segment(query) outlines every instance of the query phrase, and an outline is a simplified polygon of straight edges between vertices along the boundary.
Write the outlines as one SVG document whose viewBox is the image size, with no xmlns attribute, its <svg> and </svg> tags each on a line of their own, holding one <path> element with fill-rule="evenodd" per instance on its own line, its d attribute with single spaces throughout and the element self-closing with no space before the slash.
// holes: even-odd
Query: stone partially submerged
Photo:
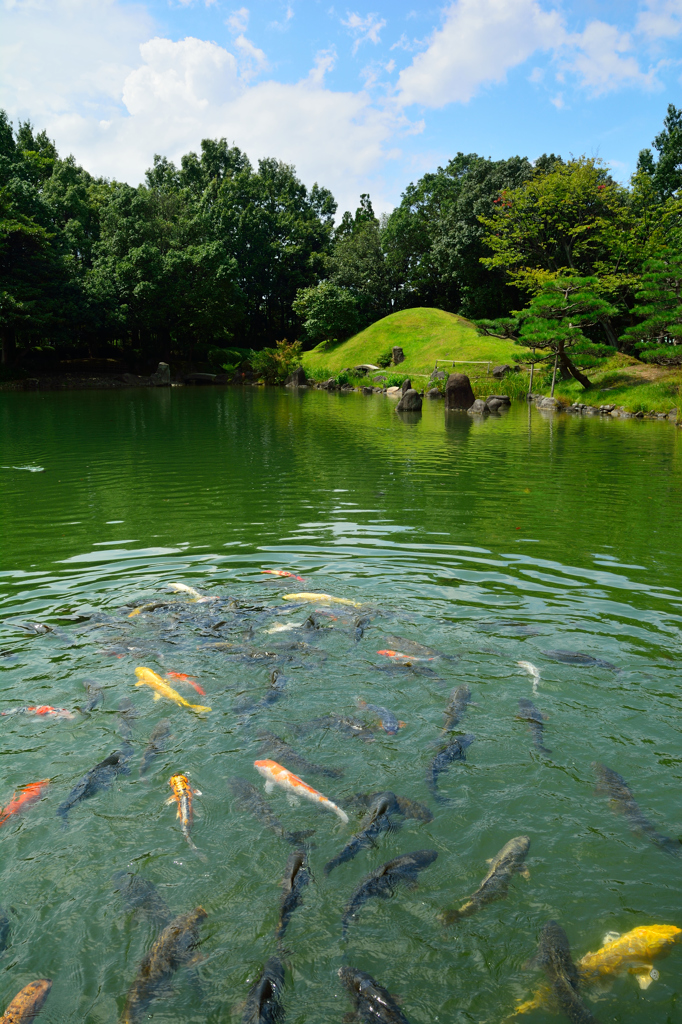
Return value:
<svg viewBox="0 0 682 1024">
<path fill-rule="evenodd" d="M 452 373 L 448 378 L 445 393 L 445 407 L 449 410 L 457 410 L 466 411 L 471 408 L 475 401 L 475 396 L 472 389 L 470 381 L 467 375 L 459 373 Z"/>
<path fill-rule="evenodd" d="M 414 389 L 410 388 L 404 392 L 396 408 L 396 412 L 410 411 L 415 412 L 422 410 L 422 399 L 419 393 Z"/>
</svg>

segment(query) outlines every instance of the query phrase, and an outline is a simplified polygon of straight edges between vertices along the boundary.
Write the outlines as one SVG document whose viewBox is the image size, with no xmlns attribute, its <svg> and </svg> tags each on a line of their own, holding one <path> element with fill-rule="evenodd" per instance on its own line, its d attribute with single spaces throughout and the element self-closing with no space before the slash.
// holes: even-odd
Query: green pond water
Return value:
<svg viewBox="0 0 682 1024">
<path fill-rule="evenodd" d="M 286 932 L 286 1021 L 313 1024 L 341 1021 L 351 1006 L 336 974 L 344 963 L 367 971 L 398 998 L 409 1022 L 499 1022 L 544 979 L 540 971 L 524 969 L 549 918 L 564 925 L 575 958 L 601 946 L 604 935 L 648 924 L 682 924 L 682 861 L 635 834 L 596 789 L 592 762 L 601 761 L 626 778 L 643 813 L 668 837 L 682 836 L 682 672 L 682 432 L 667 424 L 546 416 L 518 402 L 507 415 L 476 421 L 431 402 L 414 422 L 402 420 L 390 399 L 310 391 L 188 388 L 146 391 L 8 394 L 0 396 L 0 527 L 0 710 L 37 705 L 83 709 L 86 678 L 102 688 L 104 704 L 69 721 L 17 713 L 0 719 L 2 807 L 22 785 L 50 777 L 43 799 L 1 826 L 0 901 L 11 927 L 0 961 L 0 1009 L 34 977 L 54 980 L 40 1021 L 116 1022 L 141 959 L 158 933 L 143 913 L 128 910 L 111 876 L 125 869 L 151 881 L 174 914 L 205 907 L 200 956 L 147 1011 L 156 1022 L 233 1021 L 275 944 L 283 870 L 292 847 L 236 803 L 227 782 L 238 775 L 265 791 L 252 762 L 260 755 L 259 729 L 278 734 L 312 762 L 344 770 L 343 778 L 305 778 L 349 811 L 350 825 L 308 803 L 292 806 L 281 789 L 265 797 L 286 830 L 315 830 L 309 855 L 313 878 Z M 661 978 L 644 991 L 627 974 L 583 998 L 598 1021 L 669 1024 L 681 1021 L 682 948 L 656 964 Z M 431 823 L 411 819 L 326 877 L 322 866 L 344 846 L 360 818 L 349 797 L 385 789 L 430 806 Z M 436 916 L 476 890 L 494 853 L 518 834 L 530 837 L 530 881 L 517 875 L 506 898 L 445 930 Z M 340 913 L 365 874 L 402 853 L 423 849 L 439 852 L 414 888 L 365 904 L 342 942 Z M 459 728 L 476 736 L 466 758 L 439 778 L 446 804 L 435 803 L 426 785 L 450 693 L 458 684 L 470 685 L 473 702 Z M 64 828 L 55 810 L 86 771 L 122 745 L 126 728 L 118 706 L 127 697 L 133 704 L 131 769 L 106 790 L 72 808 Z M 296 735 L 296 725 L 333 712 L 372 721 L 357 699 L 387 707 L 407 724 L 394 736 L 374 727 L 372 743 L 329 729 Z M 133 684 L 139 665 L 198 679 L 206 698 L 176 679 L 183 697 L 213 708 L 200 717 Z M 167 799 L 171 773 L 187 772 L 197 789 L 193 837 L 205 860 L 189 849 Z M 144 778 L 138 770 L 152 728 L 167 716 L 173 735 Z M 530 698 L 546 716 L 543 754 L 517 714 L 519 698 Z M 295 591 L 325 592 L 363 607 L 299 605 L 281 600 Z M 440 655 L 404 666 L 377 652 L 418 643 Z M 280 699 L 249 715 L 239 709 L 266 696 L 275 667 L 287 678 Z M 200 605 L 168 590 L 168 582 L 182 582 L 225 600 Z M 597 664 L 569 664 L 543 652 L 559 649 L 593 657 Z M 128 618 L 132 606 L 162 601 L 172 604 Z M 532 662 L 541 672 L 536 691 L 519 661 Z M 265 568 L 290 570 L 306 582 L 263 574 Z M 525 1017 L 529 1024 L 558 1019 L 547 1009 Z M 357 641 L 354 621 L 366 613 L 370 623 Z M 48 634 L 21 629 L 34 621 L 54 627 Z M 312 610 L 318 629 L 302 628 Z"/>
</svg>

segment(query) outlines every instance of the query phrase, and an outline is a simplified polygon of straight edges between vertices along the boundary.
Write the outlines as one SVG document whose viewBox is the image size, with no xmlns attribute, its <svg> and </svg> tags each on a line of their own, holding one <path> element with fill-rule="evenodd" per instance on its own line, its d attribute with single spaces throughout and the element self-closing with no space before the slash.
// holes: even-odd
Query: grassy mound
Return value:
<svg viewBox="0 0 682 1024">
<path fill-rule="evenodd" d="M 473 326 L 465 318 L 434 308 L 418 307 L 394 313 L 376 322 L 362 332 L 341 343 L 324 342 L 304 355 L 303 365 L 312 371 L 327 367 L 332 375 L 345 368 L 364 363 L 376 364 L 379 357 L 394 346 L 402 346 L 406 359 L 397 369 L 407 374 L 431 374 L 437 359 L 491 361 L 493 365 L 511 362 L 512 353 L 519 350 L 509 341 L 478 336 Z M 462 365 L 453 368 L 472 376 L 487 368 Z M 453 369 L 445 364 L 439 367 L 447 371 Z"/>
</svg>

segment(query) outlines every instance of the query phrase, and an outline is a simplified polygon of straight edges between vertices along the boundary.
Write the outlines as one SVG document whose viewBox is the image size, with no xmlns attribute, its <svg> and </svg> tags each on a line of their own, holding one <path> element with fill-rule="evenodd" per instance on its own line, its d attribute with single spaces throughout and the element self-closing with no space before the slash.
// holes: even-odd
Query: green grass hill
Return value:
<svg viewBox="0 0 682 1024">
<path fill-rule="evenodd" d="M 512 353 L 519 350 L 509 341 L 479 336 L 471 323 L 462 317 L 435 308 L 419 307 L 394 313 L 376 322 L 362 332 L 341 343 L 322 342 L 312 351 L 304 353 L 303 365 L 311 370 L 327 368 L 332 375 L 345 368 L 364 363 L 377 364 L 377 359 L 395 345 L 402 346 L 406 360 L 397 367 L 402 372 L 416 374 L 430 374 L 434 368 L 436 359 L 465 360 L 490 360 L 495 365 L 511 361 Z M 478 367 L 461 365 L 453 369 L 473 375 Z"/>
</svg>

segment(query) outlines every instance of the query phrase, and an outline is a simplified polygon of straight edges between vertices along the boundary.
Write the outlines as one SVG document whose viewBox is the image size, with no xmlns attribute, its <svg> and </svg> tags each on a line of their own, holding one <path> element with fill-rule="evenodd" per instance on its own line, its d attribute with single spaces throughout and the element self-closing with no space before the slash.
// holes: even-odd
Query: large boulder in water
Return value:
<svg viewBox="0 0 682 1024">
<path fill-rule="evenodd" d="M 414 389 L 410 388 L 404 392 L 395 410 L 399 412 L 406 411 L 418 411 L 422 409 L 422 399 L 418 392 Z"/>
<path fill-rule="evenodd" d="M 169 364 L 163 362 L 159 362 L 157 369 L 149 378 L 151 386 L 170 386 L 171 380 L 170 369 Z"/>
<path fill-rule="evenodd" d="M 307 386 L 307 381 L 304 368 L 302 367 L 298 367 L 285 379 L 285 386 L 290 387 L 298 387 Z"/>
<path fill-rule="evenodd" d="M 475 398 L 470 381 L 467 375 L 459 373 L 452 373 L 448 378 L 446 386 L 445 397 L 445 409 L 462 410 L 467 410 L 474 404 Z"/>
<path fill-rule="evenodd" d="M 404 395 L 408 389 L 409 391 L 412 387 L 410 378 L 406 378 L 403 382 L 401 388 L 402 394 Z"/>
</svg>

